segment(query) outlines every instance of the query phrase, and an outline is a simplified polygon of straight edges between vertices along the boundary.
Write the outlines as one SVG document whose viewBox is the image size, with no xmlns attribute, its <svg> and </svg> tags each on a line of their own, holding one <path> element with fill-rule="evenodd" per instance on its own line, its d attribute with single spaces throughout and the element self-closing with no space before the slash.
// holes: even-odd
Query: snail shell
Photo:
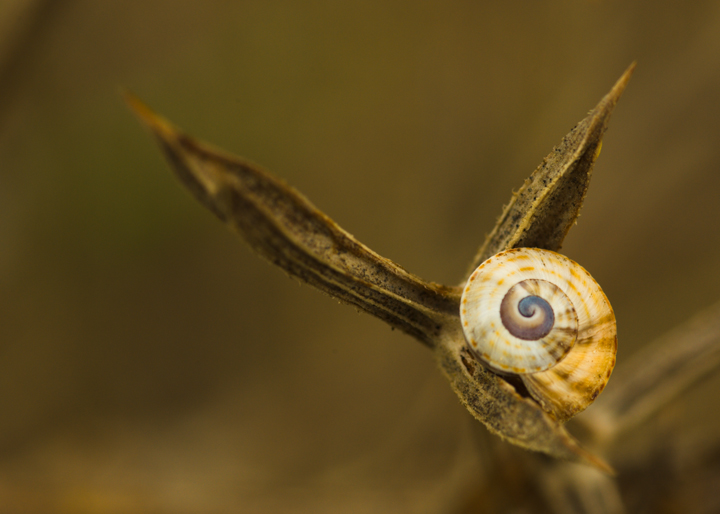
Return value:
<svg viewBox="0 0 720 514">
<path fill-rule="evenodd" d="M 472 353 L 491 369 L 501 373 L 518 375 L 531 395 L 543 408 L 561 421 L 567 420 L 590 405 L 604 388 L 613 370 L 617 348 L 616 325 L 613 311 L 603 291 L 586 270 L 573 261 L 552 251 L 530 248 L 518 248 L 502 252 L 488 259 L 473 272 L 464 288 L 461 301 L 461 321 L 468 346 Z"/>
</svg>

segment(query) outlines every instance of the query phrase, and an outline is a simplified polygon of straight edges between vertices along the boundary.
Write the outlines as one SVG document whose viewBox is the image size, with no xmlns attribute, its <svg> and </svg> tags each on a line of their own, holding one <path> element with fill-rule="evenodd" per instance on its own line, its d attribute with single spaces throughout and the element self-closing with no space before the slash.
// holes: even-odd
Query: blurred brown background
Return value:
<svg viewBox="0 0 720 514">
<path fill-rule="evenodd" d="M 255 1 L 125 0 L 121 2 L 0 0 L 0 513 L 449 512 L 483 477 L 482 453 L 475 444 L 477 427 L 436 368 L 429 351 L 407 336 L 297 283 L 257 257 L 175 183 L 157 148 L 119 98 L 119 86 L 125 86 L 190 133 L 264 165 L 306 194 L 315 204 L 370 247 L 430 281 L 456 284 L 511 193 L 598 100 L 634 59 L 639 66 L 613 117 L 583 213 L 563 251 L 591 271 L 611 300 L 619 320 L 619 360 L 720 297 L 720 3 L 710 0 L 692 2 L 554 1 Z M 689 433 L 720 424 L 706 413 L 718 404 L 719 379 L 705 382 L 675 407 L 695 422 L 678 425 Z"/>
</svg>

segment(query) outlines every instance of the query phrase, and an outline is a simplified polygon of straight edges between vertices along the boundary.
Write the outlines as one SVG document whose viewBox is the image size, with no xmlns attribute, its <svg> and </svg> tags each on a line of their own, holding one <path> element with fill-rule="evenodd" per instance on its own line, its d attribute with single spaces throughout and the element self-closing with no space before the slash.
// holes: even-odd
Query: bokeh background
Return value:
<svg viewBox="0 0 720 514">
<path fill-rule="evenodd" d="M 124 85 L 188 132 L 265 166 L 291 183 L 362 242 L 429 281 L 456 284 L 512 192 L 635 59 L 639 65 L 613 116 L 582 215 L 562 250 L 587 268 L 603 286 L 618 314 L 620 360 L 720 297 L 720 5 L 712 0 L 689 2 L 552 0 L 547 2 L 438 0 L 415 2 L 385 1 L 0 0 L 0 513 L 451 512 L 483 484 L 485 469 L 476 423 L 457 400 L 426 349 L 411 338 L 306 287 L 261 260 L 177 184 L 152 141 L 122 102 L 118 91 Z M 709 379 L 676 404 L 678 436 L 720 428 L 710 412 L 718 402 L 720 380 Z"/>
</svg>

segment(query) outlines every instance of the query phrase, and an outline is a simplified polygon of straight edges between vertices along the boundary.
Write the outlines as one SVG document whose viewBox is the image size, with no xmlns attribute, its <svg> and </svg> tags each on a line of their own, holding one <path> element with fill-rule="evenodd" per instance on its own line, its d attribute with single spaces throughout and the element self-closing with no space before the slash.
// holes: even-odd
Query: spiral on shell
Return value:
<svg viewBox="0 0 720 514">
<path fill-rule="evenodd" d="M 497 254 L 480 265 L 470 276 L 462 294 L 460 315 L 466 341 L 471 352 L 487 366 L 499 373 L 518 375 L 533 398 L 548 412 L 561 421 L 567 420 L 590 405 L 605 387 L 614 367 L 617 344 L 615 317 L 607 298 L 597 283 L 584 268 L 566 257 L 548 250 L 529 248 L 517 248 Z"/>
</svg>

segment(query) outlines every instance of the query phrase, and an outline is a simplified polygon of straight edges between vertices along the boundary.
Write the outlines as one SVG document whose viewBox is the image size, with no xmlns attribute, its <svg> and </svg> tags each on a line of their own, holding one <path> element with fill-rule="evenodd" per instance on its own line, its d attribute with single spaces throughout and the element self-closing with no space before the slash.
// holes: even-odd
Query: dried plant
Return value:
<svg viewBox="0 0 720 514">
<path fill-rule="evenodd" d="M 711 512 L 718 501 L 702 495 L 689 504 L 684 496 L 712 483 L 694 482 L 692 486 L 657 491 L 658 482 L 681 482 L 688 471 L 700 474 L 716 460 L 717 438 L 711 439 L 681 464 L 671 462 L 671 451 L 659 434 L 646 439 L 631 458 L 622 454 L 621 440 L 720 364 L 720 303 L 657 341 L 630 362 L 619 363 L 610 388 L 591 410 L 568 423 L 584 439 L 582 446 L 569 431 L 516 384 L 480 365 L 466 348 L 459 318 L 461 286 L 447 286 L 425 281 L 363 245 L 291 187 L 254 164 L 215 149 L 188 136 L 149 109 L 133 95 L 126 93 L 126 100 L 145 125 L 154 133 L 175 174 L 198 200 L 237 232 L 256 252 L 294 277 L 411 335 L 428 347 L 463 404 L 491 433 L 524 450 L 516 450 L 493 437 L 486 458 L 495 469 L 493 482 L 483 484 L 454 508 L 462 512 L 523 509 L 536 511 L 605 513 L 655 511 L 663 504 L 669 513 L 683 500 L 683 512 Z M 633 63 L 594 109 L 554 148 L 511 199 L 470 266 L 470 271 L 490 256 L 509 248 L 534 247 L 557 251 L 579 215 L 610 116 L 634 69 Z"/>
</svg>

